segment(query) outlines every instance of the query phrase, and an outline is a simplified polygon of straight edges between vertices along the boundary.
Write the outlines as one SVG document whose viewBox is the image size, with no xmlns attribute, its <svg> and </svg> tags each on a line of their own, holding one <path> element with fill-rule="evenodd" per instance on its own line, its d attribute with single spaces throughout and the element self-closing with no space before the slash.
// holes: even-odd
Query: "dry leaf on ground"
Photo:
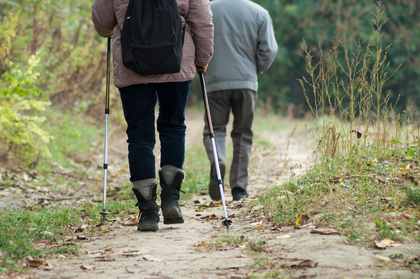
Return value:
<svg viewBox="0 0 420 279">
<path fill-rule="evenodd" d="M 34 259 L 33 257 L 29 256 L 26 259 L 26 263 L 28 267 L 43 267 L 48 266 L 48 263 L 38 259 Z"/>
<path fill-rule="evenodd" d="M 375 247 L 380 249 L 384 249 L 388 247 L 400 246 L 399 245 L 401 244 L 397 244 L 393 242 L 395 241 L 388 239 L 384 239 L 380 241 L 374 241 L 374 243 Z"/>
<path fill-rule="evenodd" d="M 292 261 L 284 263 L 281 264 L 281 268 L 299 268 L 312 267 L 316 267 L 318 263 L 314 262 L 311 260 L 295 260 L 293 261 Z"/>
<path fill-rule="evenodd" d="M 123 224 L 123 226 L 137 226 L 138 224 L 138 220 L 136 219 L 129 219 L 131 220 L 126 220 Z"/>
<path fill-rule="evenodd" d="M 401 216 L 405 219 L 412 219 L 415 217 L 411 215 L 406 213 L 402 213 Z"/>
<path fill-rule="evenodd" d="M 392 260 L 388 257 L 383 256 L 379 255 L 375 255 L 374 257 L 377 261 L 378 260 L 386 262 L 388 262 Z"/>
<path fill-rule="evenodd" d="M 309 232 L 312 234 L 319 234 L 326 235 L 335 234 L 339 234 L 339 232 L 337 230 L 329 228 L 320 228 L 318 229 L 313 229 Z"/>
<path fill-rule="evenodd" d="M 141 258 L 144 260 L 149 261 L 160 262 L 163 260 L 156 258 L 155 258 L 149 255 L 145 255 Z"/>
<path fill-rule="evenodd" d="M 92 266 L 80 265 L 80 269 L 85 270 L 91 270 L 95 267 Z"/>
<path fill-rule="evenodd" d="M 280 239 L 285 239 L 290 238 L 290 235 L 280 235 L 282 236 L 278 236 L 275 238 Z"/>
</svg>

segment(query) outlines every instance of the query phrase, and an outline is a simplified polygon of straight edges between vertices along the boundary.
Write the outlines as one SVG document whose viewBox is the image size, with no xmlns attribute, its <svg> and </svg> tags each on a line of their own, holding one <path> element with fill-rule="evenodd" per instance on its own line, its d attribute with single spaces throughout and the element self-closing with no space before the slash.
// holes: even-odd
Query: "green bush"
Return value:
<svg viewBox="0 0 420 279">
<path fill-rule="evenodd" d="M 30 160 L 35 156 L 49 156 L 48 144 L 52 138 L 48 133 L 41 128 L 41 124 L 45 121 L 45 117 L 43 113 L 50 104 L 46 99 L 42 92 L 34 84 L 39 74 L 33 70 L 39 62 L 39 58 L 34 55 L 28 61 L 29 66 L 24 71 L 16 68 L 11 69 L 8 74 L 4 74 L 1 79 L 0 94 L 0 141 L 6 148 L 4 156 L 11 154 L 17 154 L 21 160 Z"/>
</svg>

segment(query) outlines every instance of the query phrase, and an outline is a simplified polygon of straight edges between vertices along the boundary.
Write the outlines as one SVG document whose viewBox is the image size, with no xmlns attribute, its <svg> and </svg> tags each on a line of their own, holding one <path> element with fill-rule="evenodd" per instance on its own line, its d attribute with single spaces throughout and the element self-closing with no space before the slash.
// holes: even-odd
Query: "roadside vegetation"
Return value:
<svg viewBox="0 0 420 279">
<path fill-rule="evenodd" d="M 386 82 L 391 82 L 397 71 L 389 72 L 388 52 L 393 46 L 383 46 L 381 29 L 386 23 L 383 17 L 383 6 L 378 2 L 372 36 L 366 41 L 349 44 L 341 33 L 337 34 L 334 45 L 325 53 L 317 49 L 318 55 L 313 54 L 307 43 L 303 41 L 303 47 L 307 73 L 299 80 L 316 122 L 315 128 L 307 127 L 317 145 L 313 155 L 313 166 L 307 173 L 284 184 L 276 186 L 260 199 L 266 211 L 271 213 L 271 223 L 277 227 L 290 226 L 298 227 L 309 224 L 324 228 L 332 228 L 345 237 L 348 243 L 368 247 L 380 247 L 384 242 L 389 244 L 393 243 L 420 242 L 419 162 L 420 158 L 419 131 L 419 123 L 413 118 L 413 107 L 407 107 L 401 114 L 394 111 L 395 105 L 390 103 L 390 94 L 384 90 Z"/>
</svg>

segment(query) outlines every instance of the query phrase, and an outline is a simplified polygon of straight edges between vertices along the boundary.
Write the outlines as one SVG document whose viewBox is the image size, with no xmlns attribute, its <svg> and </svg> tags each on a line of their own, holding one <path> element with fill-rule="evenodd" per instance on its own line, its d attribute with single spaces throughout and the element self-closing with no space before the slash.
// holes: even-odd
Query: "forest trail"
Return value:
<svg viewBox="0 0 420 279">
<path fill-rule="evenodd" d="M 79 256 L 62 256 L 47 260 L 50 268 L 44 269 L 34 269 L 26 278 L 196 278 L 257 278 L 266 271 L 276 266 L 281 267 L 269 278 L 420 278 L 418 273 L 413 273 L 403 268 L 384 268 L 377 264 L 378 256 L 401 253 L 406 256 L 419 254 L 420 248 L 418 244 L 405 244 L 385 250 L 373 250 L 347 245 L 344 238 L 336 235 L 325 235 L 311 234 L 308 225 L 297 230 L 292 227 L 273 228 L 255 206 L 252 198 L 268 190 L 268 186 L 285 181 L 291 176 L 303 172 L 308 166 L 312 152 L 310 137 L 306 132 L 295 132 L 291 138 L 291 131 L 256 132 L 256 140 L 270 141 L 270 153 L 254 149 L 252 156 L 249 191 L 251 199 L 233 202 L 229 190 L 225 193 L 229 217 L 233 222 L 229 232 L 222 224 L 223 212 L 222 207 L 214 206 L 207 195 L 197 195 L 182 203 L 182 207 L 185 223 L 178 225 L 165 225 L 160 211 L 161 221 L 158 232 L 137 232 L 135 226 L 124 226 L 122 220 L 110 218 L 106 225 L 106 232 L 103 236 L 83 239 Z M 187 115 L 187 147 L 201 144 L 202 116 Z M 110 162 L 124 162 L 126 150 L 125 138 L 119 134 L 110 146 Z M 128 180 L 127 175 L 122 175 L 110 181 L 124 183 Z M 240 241 L 247 239 L 246 245 Z"/>
</svg>

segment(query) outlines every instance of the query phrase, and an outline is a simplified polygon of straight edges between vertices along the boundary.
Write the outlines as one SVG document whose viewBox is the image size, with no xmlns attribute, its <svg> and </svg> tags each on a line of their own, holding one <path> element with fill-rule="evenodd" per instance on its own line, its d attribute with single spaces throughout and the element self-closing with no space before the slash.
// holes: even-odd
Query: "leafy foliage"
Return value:
<svg viewBox="0 0 420 279">
<path fill-rule="evenodd" d="M 0 89 L 0 142 L 3 142 L 7 148 L 2 156 L 7 156 L 9 152 L 18 153 L 22 159 L 29 159 L 34 155 L 39 154 L 45 156 L 49 156 L 48 145 L 52 137 L 41 128 L 41 124 L 46 120 L 42 113 L 51 104 L 43 97 L 43 93 L 33 84 L 39 74 L 33 70 L 39 62 L 39 58 L 34 55 L 29 60 L 29 65 L 24 71 L 14 68 L 10 71 L 10 75 L 6 74 L 4 76 L 6 87 Z"/>
<path fill-rule="evenodd" d="M 412 240 L 418 239 L 418 233 L 411 231 L 418 217 L 418 196 L 420 151 L 419 142 L 419 132 L 414 130 L 410 114 L 395 114 L 394 106 L 388 106 L 391 96 L 385 92 L 386 83 L 394 81 L 396 72 L 389 72 L 388 54 L 392 47 L 383 46 L 383 9 L 379 1 L 375 15 L 375 27 L 366 43 L 358 43 L 353 47 L 348 44 L 345 37 L 335 36 L 335 42 L 325 55 L 321 50 L 312 49 L 305 41 L 303 53 L 308 78 L 304 77 L 300 81 L 307 102 L 316 119 L 314 137 L 317 143 L 313 168 L 307 173 L 296 180 L 273 189 L 269 194 L 262 198 L 263 203 L 269 207 L 269 212 L 275 212 L 274 224 L 293 224 L 299 215 L 319 216 L 311 220 L 318 226 L 333 226 L 347 236 L 352 243 L 367 243 L 386 238 L 398 241 Z M 376 225 L 373 231 L 370 223 Z"/>
<path fill-rule="evenodd" d="M 90 104 L 95 103 L 98 99 L 94 93 L 98 93 L 101 88 L 105 70 L 103 66 L 105 61 L 104 55 L 105 43 L 101 44 L 90 20 L 91 8 L 91 3 L 83 0 L 72 1 L 54 0 L 49 1 L 43 0 L 30 1 L 24 0 L 8 1 L 0 0 L 0 22 L 2 29 L 0 44 L 0 76 L 10 70 L 12 65 L 18 67 L 25 67 L 28 57 L 35 54 L 43 61 L 38 66 L 38 71 L 43 74 L 37 78 L 36 86 L 45 92 L 55 106 L 71 109 L 76 103 L 88 100 Z"/>
<path fill-rule="evenodd" d="M 344 34 L 347 45 L 355 44 L 359 41 L 368 41 L 375 26 L 372 20 L 372 14 L 375 10 L 376 1 L 368 0 L 345 0 L 341 1 L 325 0 L 307 0 L 301 1 L 279 0 L 256 0 L 256 2 L 268 10 L 272 18 L 279 49 L 276 59 L 269 71 L 259 78 L 259 95 L 263 100 L 271 97 L 274 107 L 285 109 L 290 102 L 306 108 L 304 96 L 296 80 L 305 70 L 305 64 L 301 58 L 302 52 L 301 46 L 302 38 L 306 40 L 309 49 L 319 55 L 319 46 L 324 49 L 329 49 L 334 45 L 337 29 Z M 420 106 L 419 88 L 418 81 L 420 73 L 419 67 L 420 59 L 420 30 L 418 26 L 418 15 L 420 11 L 420 2 L 407 0 L 384 1 L 384 19 L 388 19 L 384 27 L 381 31 L 384 46 L 393 46 L 386 52 L 390 62 L 388 70 L 392 74 L 401 63 L 401 67 L 391 82 L 387 83 L 383 88 L 384 92 L 390 91 L 390 102 L 394 103 L 399 99 L 397 107 L 400 111 L 412 103 Z"/>
</svg>

